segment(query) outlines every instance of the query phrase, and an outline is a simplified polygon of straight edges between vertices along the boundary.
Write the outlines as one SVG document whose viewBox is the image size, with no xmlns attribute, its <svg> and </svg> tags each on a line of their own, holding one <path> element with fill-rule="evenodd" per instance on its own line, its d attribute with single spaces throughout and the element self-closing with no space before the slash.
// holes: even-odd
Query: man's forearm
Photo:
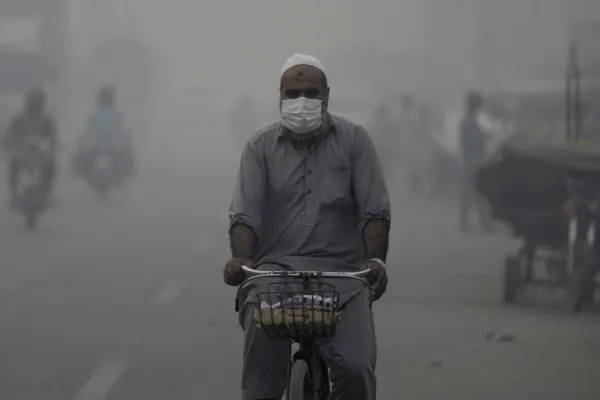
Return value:
<svg viewBox="0 0 600 400">
<path fill-rule="evenodd" d="M 389 242 L 389 235 L 390 225 L 389 221 L 383 220 L 369 220 L 363 230 L 364 255 L 366 260 L 376 258 L 386 261 Z"/>
<path fill-rule="evenodd" d="M 231 253 L 233 258 L 243 258 L 252 259 L 254 255 L 254 252 L 257 241 L 256 237 L 252 229 L 245 225 L 236 223 L 230 231 L 230 243 Z"/>
</svg>

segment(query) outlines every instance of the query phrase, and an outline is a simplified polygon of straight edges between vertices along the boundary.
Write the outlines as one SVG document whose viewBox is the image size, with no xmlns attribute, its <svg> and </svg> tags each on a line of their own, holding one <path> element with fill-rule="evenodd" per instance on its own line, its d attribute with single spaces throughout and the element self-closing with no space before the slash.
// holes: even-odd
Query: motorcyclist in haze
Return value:
<svg viewBox="0 0 600 400">
<path fill-rule="evenodd" d="M 97 102 L 96 106 L 90 113 L 86 121 L 86 126 L 79 141 L 78 161 L 79 165 L 76 167 L 83 176 L 87 176 L 90 171 L 95 154 L 99 151 L 109 151 L 117 164 L 122 179 L 129 175 L 132 169 L 132 158 L 130 138 L 126 129 L 123 117 L 121 113 L 117 108 L 115 104 L 115 92 L 113 88 L 109 87 L 102 87 L 97 94 Z"/>
<path fill-rule="evenodd" d="M 18 201 L 17 195 L 17 191 L 19 171 L 19 157 L 14 152 L 23 151 L 26 139 L 31 136 L 35 136 L 48 141 L 52 155 L 48 160 L 44 168 L 44 174 L 43 178 L 46 198 L 50 197 L 52 190 L 55 176 L 56 164 L 54 155 L 57 145 L 57 133 L 55 120 L 46 110 L 46 95 L 44 91 L 40 89 L 35 89 L 26 94 L 24 109 L 14 116 L 10 123 L 6 136 L 5 146 L 10 155 L 9 160 L 9 189 L 11 206 L 15 207 Z"/>
</svg>

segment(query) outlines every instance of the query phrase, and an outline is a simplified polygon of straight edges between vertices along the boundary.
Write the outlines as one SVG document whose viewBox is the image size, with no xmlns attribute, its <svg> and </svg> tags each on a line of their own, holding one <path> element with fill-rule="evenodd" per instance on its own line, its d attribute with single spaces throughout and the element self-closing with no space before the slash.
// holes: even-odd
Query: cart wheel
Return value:
<svg viewBox="0 0 600 400">
<path fill-rule="evenodd" d="M 592 249 L 587 247 L 581 247 L 578 251 L 575 267 L 568 278 L 567 287 L 569 298 L 569 307 L 572 312 L 577 312 L 581 311 L 584 305 L 593 303 L 594 299 L 596 270 L 595 257 Z"/>
<path fill-rule="evenodd" d="M 519 258 L 514 256 L 509 256 L 505 259 L 504 268 L 504 275 L 503 298 L 503 302 L 507 304 L 511 304 L 515 302 L 520 283 L 520 271 Z"/>
<path fill-rule="evenodd" d="M 525 259 L 525 284 L 532 284 L 535 279 L 533 268 L 535 253 L 536 255 L 536 250 L 535 246 L 529 245 L 525 250 L 523 256 Z"/>
<path fill-rule="evenodd" d="M 585 304 L 593 304 L 595 300 L 595 293 L 596 285 L 595 278 L 596 280 L 597 269 L 594 264 L 590 264 L 583 273 L 584 293 L 584 300 Z"/>
</svg>

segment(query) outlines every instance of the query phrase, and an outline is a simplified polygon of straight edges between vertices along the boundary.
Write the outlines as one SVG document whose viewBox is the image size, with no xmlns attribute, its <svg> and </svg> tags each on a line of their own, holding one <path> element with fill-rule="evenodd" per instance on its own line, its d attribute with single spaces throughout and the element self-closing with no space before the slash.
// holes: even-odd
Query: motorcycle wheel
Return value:
<svg viewBox="0 0 600 400">
<path fill-rule="evenodd" d="M 37 215 L 33 213 L 30 213 L 26 214 L 25 219 L 26 229 L 32 231 L 37 229 Z"/>
<path fill-rule="evenodd" d="M 104 204 L 108 202 L 109 198 L 109 190 L 108 188 L 104 186 L 101 186 L 96 188 L 96 191 L 98 198 L 99 201 Z"/>
</svg>

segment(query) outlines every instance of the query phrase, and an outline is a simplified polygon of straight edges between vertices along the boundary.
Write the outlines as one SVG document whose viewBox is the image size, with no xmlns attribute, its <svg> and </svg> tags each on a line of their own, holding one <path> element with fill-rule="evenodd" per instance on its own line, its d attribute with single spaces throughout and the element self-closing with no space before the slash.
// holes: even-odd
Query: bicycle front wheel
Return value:
<svg viewBox="0 0 600 400">
<path fill-rule="evenodd" d="M 297 359 L 292 365 L 292 367 L 288 391 L 290 400 L 313 400 L 313 389 L 309 363 L 302 359 Z"/>
</svg>

